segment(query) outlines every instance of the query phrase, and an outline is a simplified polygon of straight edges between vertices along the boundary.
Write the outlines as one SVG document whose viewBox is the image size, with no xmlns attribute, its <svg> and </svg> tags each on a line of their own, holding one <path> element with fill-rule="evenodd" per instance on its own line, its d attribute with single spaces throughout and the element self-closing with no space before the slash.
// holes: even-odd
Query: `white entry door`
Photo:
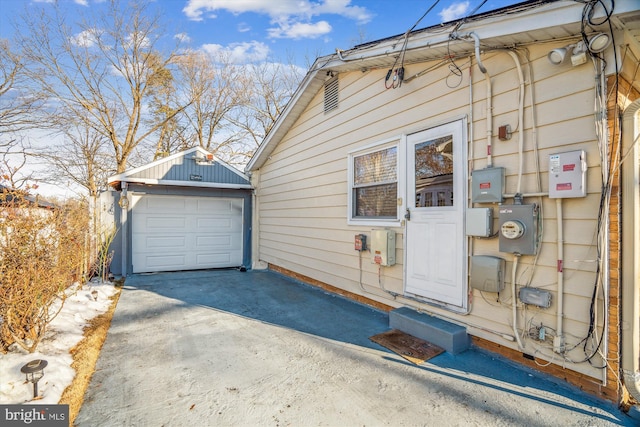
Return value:
<svg viewBox="0 0 640 427">
<path fill-rule="evenodd" d="M 132 240 L 132 260 L 134 273 L 232 267 L 242 266 L 243 246 L 243 199 L 235 198 L 152 195 L 134 195 L 132 199 L 133 203 Z"/>
<path fill-rule="evenodd" d="M 466 205 L 466 154 L 465 121 L 461 120 L 409 135 L 407 139 L 407 202 L 408 208 L 406 226 L 406 271 L 405 290 L 407 294 L 464 309 L 467 305 L 467 271 L 466 254 L 467 240 L 464 233 L 464 209 Z"/>
</svg>

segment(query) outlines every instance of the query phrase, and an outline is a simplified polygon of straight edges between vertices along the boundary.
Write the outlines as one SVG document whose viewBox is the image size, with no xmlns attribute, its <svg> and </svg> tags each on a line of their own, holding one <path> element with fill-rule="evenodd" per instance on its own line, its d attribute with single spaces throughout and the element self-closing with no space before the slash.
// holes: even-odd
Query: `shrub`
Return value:
<svg viewBox="0 0 640 427">
<path fill-rule="evenodd" d="M 0 351 L 6 352 L 13 343 L 30 352 L 34 352 L 45 333 L 47 325 L 53 320 L 63 306 L 67 288 L 77 280 L 81 280 L 84 274 L 85 244 L 88 221 L 87 209 L 82 203 L 72 202 L 56 207 L 43 209 L 38 203 L 29 202 L 18 194 L 8 198 L 5 192 L 0 203 Z"/>
</svg>

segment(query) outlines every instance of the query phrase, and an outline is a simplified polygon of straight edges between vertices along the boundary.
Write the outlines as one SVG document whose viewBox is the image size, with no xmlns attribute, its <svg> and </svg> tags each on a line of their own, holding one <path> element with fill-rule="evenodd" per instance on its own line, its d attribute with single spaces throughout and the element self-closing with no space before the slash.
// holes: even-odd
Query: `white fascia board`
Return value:
<svg viewBox="0 0 640 427">
<path fill-rule="evenodd" d="M 251 184 L 235 184 L 217 183 L 209 182 L 189 181 L 167 180 L 163 180 L 144 178 L 132 178 L 125 181 L 128 183 L 136 183 L 154 185 L 179 186 L 186 187 L 214 188 L 227 189 L 252 189 Z"/>
</svg>

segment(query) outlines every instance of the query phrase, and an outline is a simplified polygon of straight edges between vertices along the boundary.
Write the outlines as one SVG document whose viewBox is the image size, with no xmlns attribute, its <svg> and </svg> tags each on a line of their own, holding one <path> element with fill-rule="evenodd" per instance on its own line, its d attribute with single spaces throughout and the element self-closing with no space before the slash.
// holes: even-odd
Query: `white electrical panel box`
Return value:
<svg viewBox="0 0 640 427">
<path fill-rule="evenodd" d="M 553 154 L 549 158 L 549 198 L 577 198 L 586 196 L 586 174 L 587 170 L 586 155 L 585 150 L 577 150 L 575 151 Z"/>
<path fill-rule="evenodd" d="M 493 208 L 470 208 L 466 210 L 465 225 L 465 231 L 467 236 L 489 237 L 493 234 Z"/>
<path fill-rule="evenodd" d="M 372 230 L 370 246 L 371 258 L 372 263 L 378 264 L 382 266 L 390 266 L 395 265 L 396 261 L 395 251 L 396 253 L 396 235 L 395 231 L 389 230 Z"/>
</svg>

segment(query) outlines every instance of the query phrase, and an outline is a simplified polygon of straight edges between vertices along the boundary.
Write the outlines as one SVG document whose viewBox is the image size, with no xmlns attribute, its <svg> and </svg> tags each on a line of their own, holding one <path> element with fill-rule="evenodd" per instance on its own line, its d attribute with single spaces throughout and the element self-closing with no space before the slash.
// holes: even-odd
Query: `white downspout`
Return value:
<svg viewBox="0 0 640 427">
<path fill-rule="evenodd" d="M 640 148 L 638 138 L 640 134 L 640 100 L 636 100 L 624 111 L 622 127 L 623 131 L 622 144 L 625 157 L 622 167 L 622 212 L 621 227 L 622 243 L 621 306 L 622 335 L 621 340 L 621 368 L 625 387 L 636 400 L 640 402 L 640 225 Z"/>
</svg>

